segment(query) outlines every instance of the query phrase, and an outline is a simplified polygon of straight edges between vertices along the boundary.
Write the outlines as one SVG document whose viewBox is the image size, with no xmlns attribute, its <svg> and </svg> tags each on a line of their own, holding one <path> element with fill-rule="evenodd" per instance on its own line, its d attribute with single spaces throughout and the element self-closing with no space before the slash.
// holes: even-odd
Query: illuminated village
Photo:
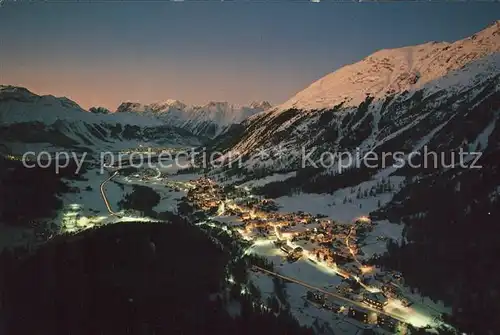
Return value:
<svg viewBox="0 0 500 335">
<path fill-rule="evenodd" d="M 371 232 L 376 224 L 367 216 L 361 216 L 351 223 L 336 222 L 322 216 L 303 212 L 289 213 L 279 212 L 277 204 L 272 200 L 254 196 L 248 187 L 236 187 L 225 193 L 223 188 L 209 178 L 200 178 L 189 183 L 192 187 L 188 194 L 188 200 L 195 208 L 213 214 L 209 219 L 217 224 L 222 222 L 233 230 L 238 232 L 242 239 L 252 242 L 256 245 L 260 243 L 270 243 L 283 254 L 283 261 L 292 263 L 300 260 L 312 263 L 342 278 L 342 282 L 334 288 L 333 294 L 324 294 L 315 290 L 310 290 L 307 295 L 307 300 L 318 307 L 348 317 L 361 326 L 374 327 L 382 333 L 406 333 L 407 323 L 412 323 L 411 315 L 417 314 L 411 309 L 412 302 L 404 296 L 401 286 L 403 280 L 401 274 L 394 272 L 385 272 L 360 259 L 362 252 L 360 247 L 367 233 Z M 380 236 L 376 238 L 384 243 L 386 237 Z"/>
<path fill-rule="evenodd" d="M 143 185 L 155 190 L 160 195 L 162 208 L 175 212 L 181 202 L 188 204 L 192 210 L 190 220 L 197 225 L 207 224 L 221 228 L 244 245 L 244 253 L 255 255 L 270 261 L 277 267 L 274 273 L 266 273 L 257 267 L 252 267 L 254 279 L 261 277 L 271 278 L 279 273 L 286 282 L 302 285 L 301 290 L 296 289 L 290 297 L 303 300 L 294 302 L 294 309 L 300 311 L 300 304 L 308 304 L 308 315 L 321 315 L 322 320 L 335 320 L 350 327 L 349 334 L 361 329 L 375 330 L 377 334 L 411 334 L 411 327 L 439 326 L 444 323 L 439 319 L 440 312 L 408 287 L 400 273 L 385 270 L 375 265 L 374 259 L 386 250 L 386 241 L 395 235 L 383 225 L 397 226 L 384 223 L 368 215 L 352 215 L 353 220 L 335 220 L 325 215 L 298 210 L 291 212 L 296 206 L 289 206 L 289 211 L 284 211 L 282 202 L 256 195 L 251 184 L 226 184 L 190 171 L 180 172 L 151 166 L 144 168 L 108 166 L 109 177 L 103 181 L 99 175 L 87 174 L 94 183 L 92 188 L 87 185 L 88 193 L 100 189 L 105 203 L 109 205 L 107 198 L 117 199 L 121 193 L 131 192 L 133 185 Z M 84 206 L 76 204 L 81 194 L 77 192 L 62 212 L 62 232 L 74 232 L 111 223 L 117 221 L 152 221 L 143 212 L 120 208 L 112 204 L 109 216 L 91 209 L 103 201 L 99 199 Z"/>
</svg>

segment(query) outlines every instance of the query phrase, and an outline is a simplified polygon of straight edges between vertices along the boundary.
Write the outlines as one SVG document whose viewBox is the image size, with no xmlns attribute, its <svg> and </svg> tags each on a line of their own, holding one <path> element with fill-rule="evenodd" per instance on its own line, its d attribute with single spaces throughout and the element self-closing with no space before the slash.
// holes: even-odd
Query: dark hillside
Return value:
<svg viewBox="0 0 500 335">
<path fill-rule="evenodd" d="M 7 317 L 7 333 L 11 335 L 40 334 L 54 335 L 59 334 L 83 335 L 96 334 L 231 334 L 280 333 L 279 329 L 286 330 L 286 334 L 308 334 L 296 325 L 296 321 L 284 314 L 277 318 L 271 313 L 265 313 L 252 307 L 239 317 L 231 318 L 226 311 L 223 298 L 209 299 L 211 293 L 220 292 L 223 287 L 228 254 L 215 246 L 201 230 L 175 218 L 173 223 L 124 223 L 108 226 L 74 235 L 60 237 L 44 246 L 30 257 L 21 261 L 6 253 L 1 256 L 2 273 L 6 275 L 3 293 L 3 312 Z"/>
</svg>

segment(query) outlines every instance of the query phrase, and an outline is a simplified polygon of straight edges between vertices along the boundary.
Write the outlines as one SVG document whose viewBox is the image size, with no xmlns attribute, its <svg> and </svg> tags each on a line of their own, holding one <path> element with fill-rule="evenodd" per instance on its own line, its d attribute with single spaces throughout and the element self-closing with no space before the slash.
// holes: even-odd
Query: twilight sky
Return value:
<svg viewBox="0 0 500 335">
<path fill-rule="evenodd" d="M 95 2 L 67 3 L 63 1 L 50 3 L 6 2 L 0 6 L 0 83 L 23 86 L 37 93 L 68 97 L 86 108 L 98 105 L 114 110 L 123 101 L 129 100 L 147 103 L 171 98 L 194 104 L 203 104 L 212 100 L 243 104 L 256 100 L 268 100 L 275 104 L 283 102 L 322 76 L 344 65 L 358 61 L 376 50 L 441 40 L 452 41 L 473 34 L 499 18 L 500 3 L 364 3 L 246 2 Z"/>
</svg>

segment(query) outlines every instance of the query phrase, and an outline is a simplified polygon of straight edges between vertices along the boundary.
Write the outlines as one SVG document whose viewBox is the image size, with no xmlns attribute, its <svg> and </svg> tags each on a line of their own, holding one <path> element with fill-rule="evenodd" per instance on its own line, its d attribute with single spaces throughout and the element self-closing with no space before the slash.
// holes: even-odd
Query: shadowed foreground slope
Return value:
<svg viewBox="0 0 500 335">
<path fill-rule="evenodd" d="M 204 233 L 189 224 L 180 221 L 167 224 L 123 223 L 85 232 L 75 236 L 64 236 L 46 245 L 34 255 L 22 261 L 13 259 L 12 255 L 2 255 L 3 270 L 9 271 L 4 288 L 4 309 L 7 315 L 7 334 L 219 334 L 253 334 L 259 332 L 267 333 L 281 330 L 288 334 L 307 334 L 291 320 L 284 320 L 269 313 L 254 311 L 232 319 L 226 311 L 224 299 L 208 299 L 211 293 L 220 292 L 223 285 L 224 273 L 228 258 L 225 252 L 217 248 Z"/>
</svg>

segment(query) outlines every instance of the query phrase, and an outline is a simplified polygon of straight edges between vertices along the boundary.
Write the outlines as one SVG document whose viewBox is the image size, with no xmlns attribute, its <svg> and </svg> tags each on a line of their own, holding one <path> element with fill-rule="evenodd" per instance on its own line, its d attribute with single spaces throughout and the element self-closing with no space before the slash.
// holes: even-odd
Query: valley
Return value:
<svg viewBox="0 0 500 335">
<path fill-rule="evenodd" d="M 500 332 L 498 219 L 500 212 L 500 20 L 475 34 L 452 42 L 435 42 L 378 51 L 321 78 L 276 107 L 265 101 L 242 105 L 213 101 L 200 105 L 188 105 L 174 99 L 144 103 L 125 101 L 113 113 L 101 106 L 86 110 L 67 98 L 39 95 L 19 86 L 0 85 L 0 297 L 16 309 L 14 317 L 0 307 L 0 335 L 4 313 L 15 326 L 25 326 L 17 314 L 30 298 L 22 293 L 33 285 L 23 275 L 47 266 L 55 268 L 43 275 L 46 292 L 60 289 L 81 303 L 67 319 L 83 325 L 90 316 L 83 309 L 98 303 L 85 300 L 95 285 L 121 312 L 134 314 L 142 323 L 123 326 L 123 334 L 162 334 L 183 315 L 167 310 L 176 304 L 193 315 L 212 311 L 220 334 L 233 334 L 254 324 L 256 333 L 268 328 L 279 334 L 447 334 L 494 335 Z M 195 335 L 210 325 L 210 317 L 197 320 L 190 315 L 176 333 L 188 327 Z M 40 318 L 46 329 L 57 329 L 55 306 L 51 320 Z M 50 293 L 29 291 L 37 297 L 40 310 Z M 187 280 L 175 276 L 170 264 L 180 269 Z M 182 299 L 184 293 L 198 303 L 197 307 Z M 34 308 L 30 312 L 33 320 L 44 314 Z M 163 293 L 161 299 L 154 297 L 154 288 Z M 9 285 L 19 296 L 8 296 Z M 161 315 L 174 315 L 167 323 Z M 205 284 L 190 292 L 197 282 Z M 97 256 L 91 247 L 102 249 Z"/>
<path fill-rule="evenodd" d="M 407 324 L 416 327 L 439 327 L 444 326 L 440 320 L 442 308 L 435 304 L 410 292 L 400 274 L 385 271 L 369 263 L 373 250 L 383 253 L 388 238 L 401 237 L 401 229 L 396 225 L 385 222 L 374 222 L 367 216 L 353 217 L 351 221 L 339 222 L 323 216 L 319 213 L 308 213 L 301 211 L 294 213 L 282 212 L 274 201 L 255 196 L 249 186 L 224 187 L 202 175 L 162 174 L 160 168 L 153 165 L 125 176 L 111 168 L 109 175 L 101 184 L 100 189 L 102 198 L 110 215 L 121 220 L 132 214 L 114 211 L 106 194 L 106 184 L 110 182 L 147 186 L 161 194 L 179 190 L 193 210 L 186 214 L 195 226 L 212 226 L 227 232 L 232 238 L 250 243 L 245 252 L 263 257 L 274 263 L 275 273 L 254 265 L 256 272 L 252 275 L 258 288 L 264 290 L 258 284 L 269 276 L 279 276 L 291 285 L 288 298 L 295 315 L 299 320 L 319 319 L 322 323 L 331 323 L 331 319 L 336 320 L 333 329 L 351 328 L 353 334 L 362 329 L 376 327 L 381 331 L 407 333 Z M 304 302 L 311 293 L 322 296 L 319 307 L 303 308 Z M 382 296 L 383 308 L 368 302 L 370 294 Z M 351 313 L 370 313 L 370 319 L 352 319 Z M 327 298 L 342 309 L 338 312 L 328 310 Z M 203 212 L 206 219 L 193 219 L 200 214 L 194 212 Z M 126 220 L 139 220 L 143 216 L 131 217 Z M 389 236 L 382 235 L 382 231 L 388 232 Z"/>
</svg>

